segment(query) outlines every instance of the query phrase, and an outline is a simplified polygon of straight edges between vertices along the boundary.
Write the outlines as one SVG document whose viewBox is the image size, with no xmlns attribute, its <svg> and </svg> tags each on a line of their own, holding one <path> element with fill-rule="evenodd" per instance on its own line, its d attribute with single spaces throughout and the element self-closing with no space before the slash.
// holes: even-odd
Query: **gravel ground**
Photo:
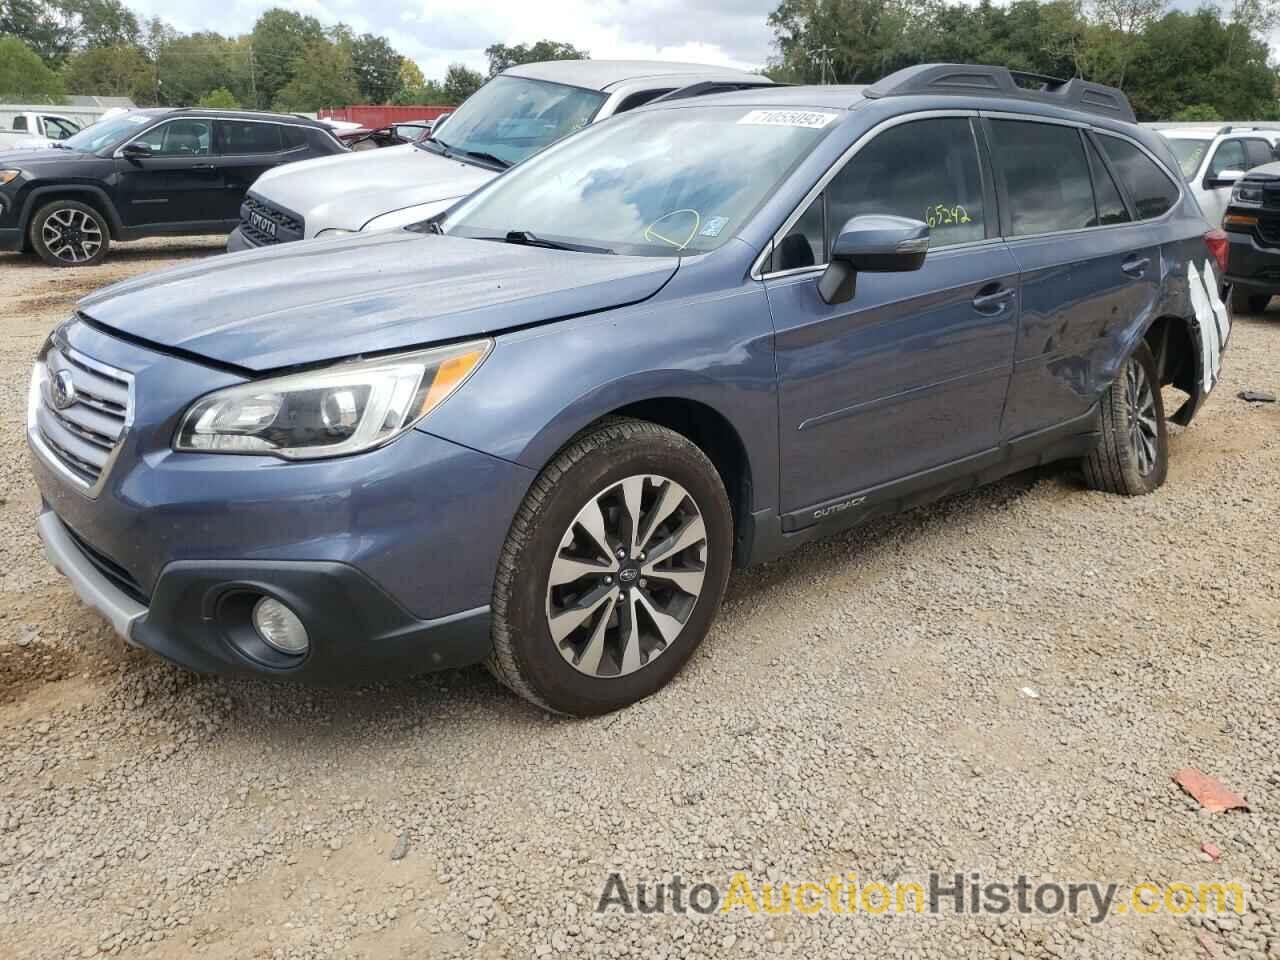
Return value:
<svg viewBox="0 0 1280 960">
<path fill-rule="evenodd" d="M 217 250 L 214 241 L 163 241 L 124 246 L 101 269 L 50 271 L 32 260 L 0 255 L 0 428 L 9 439 L 0 463 L 0 949 L 14 958 L 94 956 L 247 958 L 672 957 L 1280 957 L 1280 587 L 1274 545 L 1280 494 L 1280 405 L 1249 405 L 1235 398 L 1240 389 L 1280 390 L 1280 314 L 1238 320 L 1222 384 L 1193 428 L 1174 432 L 1169 484 L 1153 497 L 1128 501 L 1085 491 L 1072 468 L 1024 476 L 806 548 L 788 559 L 734 576 L 720 623 L 685 672 L 657 697 L 609 718 L 573 722 L 550 717 L 509 696 L 477 668 L 346 693 L 195 677 L 124 647 L 42 560 L 32 522 L 38 499 L 26 471 L 21 416 L 28 365 L 43 336 L 79 296 L 111 280 Z M 807 879 L 855 871 L 865 880 L 978 870 L 988 879 L 1143 881 L 1237 879 L 1249 885 L 1249 914 L 1194 923 L 1164 913 L 1088 925 L 1083 918 L 636 916 L 592 912 L 610 870 L 636 880 L 724 881 L 738 867 L 761 879 Z M 1253 810 L 1204 816 L 1169 778 L 1193 764 L 1245 795 Z M 1222 848 L 1220 864 L 1199 852 L 1204 841 Z"/>
</svg>

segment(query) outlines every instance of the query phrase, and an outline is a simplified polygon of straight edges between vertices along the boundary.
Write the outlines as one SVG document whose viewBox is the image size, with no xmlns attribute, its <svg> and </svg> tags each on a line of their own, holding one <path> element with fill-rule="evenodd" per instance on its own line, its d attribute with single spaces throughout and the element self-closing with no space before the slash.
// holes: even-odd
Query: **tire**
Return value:
<svg viewBox="0 0 1280 960">
<path fill-rule="evenodd" d="M 28 231 L 28 242 L 31 248 L 46 264 L 56 267 L 77 267 L 97 265 L 105 259 L 110 245 L 109 227 L 105 219 L 95 208 L 78 201 L 61 198 L 41 207 L 32 218 Z"/>
<path fill-rule="evenodd" d="M 1168 434 L 1162 398 L 1153 355 L 1143 342 L 1127 360 L 1101 400 L 1101 423 L 1102 437 L 1096 449 L 1082 462 L 1086 484 L 1095 489 L 1126 496 L 1137 496 L 1151 493 L 1166 481 L 1168 466 Z"/>
<path fill-rule="evenodd" d="M 1232 304 L 1233 312 L 1239 314 L 1245 313 L 1253 315 L 1264 313 L 1268 306 L 1272 295 L 1250 294 L 1243 292 L 1232 291 Z"/>
<path fill-rule="evenodd" d="M 501 683 L 543 709 L 585 717 L 615 711 L 654 693 L 675 676 L 707 634 L 719 609 L 731 564 L 733 525 L 728 498 L 717 470 L 699 448 L 674 431 L 646 421 L 611 418 L 575 437 L 538 476 L 515 517 L 499 561 L 492 602 L 492 653 L 485 665 Z M 598 545 L 602 534 L 610 553 Z M 650 555 L 666 546 L 658 560 Z"/>
</svg>

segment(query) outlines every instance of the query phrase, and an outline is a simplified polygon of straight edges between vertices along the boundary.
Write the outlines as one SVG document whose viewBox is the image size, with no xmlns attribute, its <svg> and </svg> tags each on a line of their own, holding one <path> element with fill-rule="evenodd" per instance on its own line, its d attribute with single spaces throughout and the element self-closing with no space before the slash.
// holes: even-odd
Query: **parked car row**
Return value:
<svg viewBox="0 0 1280 960">
<path fill-rule="evenodd" d="M 136 110 L 105 119 L 46 149 L 0 154 L 0 250 L 28 250 L 53 266 L 82 266 L 100 263 L 107 255 L 111 242 L 165 234 L 224 234 L 240 221 L 242 204 L 249 187 L 272 167 L 304 159 L 347 152 L 325 125 L 288 115 L 186 108 Z"/>
<path fill-rule="evenodd" d="M 316 243 L 280 243 L 134 279 L 88 296 L 42 348 L 29 387 L 28 437 L 42 502 L 38 528 L 53 563 L 126 640 L 196 670 L 340 684 L 483 661 L 510 689 L 549 710 L 580 715 L 613 711 L 661 689 L 692 655 L 715 621 L 730 568 L 778 556 L 820 536 L 1048 461 L 1078 459 L 1089 487 L 1131 497 L 1156 490 L 1168 476 L 1168 421 L 1189 424 L 1218 381 L 1232 320 L 1219 295 L 1228 241 L 1206 221 L 1165 140 L 1139 127 L 1121 91 L 1080 81 L 1044 81 L 992 67 L 927 65 L 898 72 L 869 87 L 757 87 L 711 95 L 685 73 L 624 79 L 606 64 L 578 65 L 591 76 L 563 86 L 546 66 L 500 77 L 444 125 L 435 143 L 310 162 L 311 171 L 377 168 L 388 154 L 433 170 L 429 191 L 401 198 L 416 219 L 406 228 L 359 232 Z M 263 178 L 249 199 L 295 236 L 370 226 L 395 198 L 352 179 L 361 212 L 340 222 L 285 170 Z M 1162 387 L 1186 397 L 1167 415 Z"/>
<path fill-rule="evenodd" d="M 1280 293 L 1280 161 L 1280 124 L 1232 124 L 1210 128 L 1181 127 L 1161 130 L 1178 160 L 1180 169 L 1210 223 L 1221 224 L 1228 238 L 1228 261 L 1224 285 L 1230 288 L 1235 311 L 1256 314 L 1264 312 L 1274 294 Z"/>
<path fill-rule="evenodd" d="M 511 166 L 590 123 L 599 122 L 680 90 L 696 96 L 770 83 L 767 79 L 740 71 L 694 64 L 615 61 L 561 61 L 512 67 L 482 87 L 429 136 L 410 145 L 378 151 L 375 155 L 335 157 L 272 171 L 256 182 L 246 199 L 241 222 L 227 244 L 231 251 L 304 239 L 403 226 L 441 212 Z"/>
</svg>

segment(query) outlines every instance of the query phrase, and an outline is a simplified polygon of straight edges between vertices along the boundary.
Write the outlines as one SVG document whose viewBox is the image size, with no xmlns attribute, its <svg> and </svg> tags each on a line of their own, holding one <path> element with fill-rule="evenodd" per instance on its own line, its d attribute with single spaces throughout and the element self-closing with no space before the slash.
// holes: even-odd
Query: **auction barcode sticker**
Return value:
<svg viewBox="0 0 1280 960">
<path fill-rule="evenodd" d="M 837 118 L 837 114 L 824 112 L 788 110 L 753 110 L 738 120 L 738 124 L 785 126 L 821 129 Z"/>
</svg>

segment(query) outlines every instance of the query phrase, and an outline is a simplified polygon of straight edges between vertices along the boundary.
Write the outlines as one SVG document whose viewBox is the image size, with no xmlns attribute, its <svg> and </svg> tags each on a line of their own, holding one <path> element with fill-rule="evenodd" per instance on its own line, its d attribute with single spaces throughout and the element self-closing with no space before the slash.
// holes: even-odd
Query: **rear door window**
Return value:
<svg viewBox="0 0 1280 960">
<path fill-rule="evenodd" d="M 1026 236 L 1081 229 L 1098 225 L 1090 171 L 1079 129 L 1073 126 L 1023 121 L 994 120 L 990 122 L 993 156 L 1001 172 L 1010 209 L 1011 236 Z"/>
<path fill-rule="evenodd" d="M 1115 136 L 1100 134 L 1098 138 L 1117 175 L 1128 191 L 1139 219 L 1143 220 L 1158 217 L 1169 211 L 1178 200 L 1179 189 L 1169 175 L 1149 156 L 1133 143 Z"/>
<path fill-rule="evenodd" d="M 306 132 L 303 128 L 289 125 L 285 125 L 280 128 L 284 142 L 284 149 L 289 150 L 305 146 L 307 142 Z"/>
<path fill-rule="evenodd" d="M 1246 169 L 1251 169 L 1262 164 L 1270 162 L 1274 159 L 1273 151 L 1269 142 L 1261 139 L 1246 139 L 1245 144 L 1246 153 L 1248 164 Z"/>
<path fill-rule="evenodd" d="M 278 124 L 254 121 L 218 120 L 218 126 L 223 155 L 253 155 L 279 152 L 282 148 L 281 128 Z"/>
</svg>

